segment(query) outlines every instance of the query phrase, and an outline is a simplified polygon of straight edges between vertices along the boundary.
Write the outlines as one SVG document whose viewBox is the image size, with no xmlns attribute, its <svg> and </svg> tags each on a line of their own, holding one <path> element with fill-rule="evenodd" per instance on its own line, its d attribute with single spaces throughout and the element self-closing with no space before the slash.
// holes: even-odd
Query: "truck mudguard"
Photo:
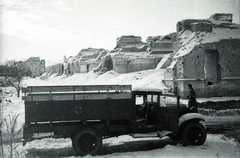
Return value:
<svg viewBox="0 0 240 158">
<path fill-rule="evenodd" d="M 202 115 L 198 113 L 188 113 L 184 115 L 179 118 L 179 125 L 178 123 L 179 126 L 186 121 L 193 120 L 205 121 L 206 120 L 205 116 Z"/>
</svg>

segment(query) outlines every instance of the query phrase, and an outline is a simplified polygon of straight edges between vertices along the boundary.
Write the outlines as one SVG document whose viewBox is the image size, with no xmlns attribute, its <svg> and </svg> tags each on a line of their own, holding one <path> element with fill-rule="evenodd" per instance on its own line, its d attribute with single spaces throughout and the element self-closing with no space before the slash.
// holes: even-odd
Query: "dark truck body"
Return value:
<svg viewBox="0 0 240 158">
<path fill-rule="evenodd" d="M 73 142 L 73 147 L 77 154 L 83 155 L 90 154 L 95 155 L 102 145 L 102 139 L 110 137 L 117 136 L 124 134 L 129 134 L 135 137 L 162 137 L 167 135 L 181 139 L 183 130 L 185 126 L 193 122 L 198 124 L 202 118 L 198 113 L 197 117 L 184 117 L 188 112 L 188 108 L 184 105 L 180 105 L 178 96 L 168 95 L 163 95 L 161 91 L 157 90 L 132 90 L 131 85 L 69 85 L 65 86 L 30 86 L 23 89 L 25 104 L 25 122 L 23 134 L 24 144 L 29 141 L 36 139 L 40 139 L 49 136 L 57 138 L 71 138 Z M 82 141 L 86 139 L 88 140 L 94 136 L 93 143 L 82 145 Z M 207 137 L 203 135 L 201 142 L 195 145 L 202 145 Z M 205 131 L 201 126 L 201 131 L 206 135 Z M 165 98 L 175 98 L 174 101 Z M 43 134 L 40 136 L 36 137 L 36 134 Z M 189 145 L 194 145 L 190 143 Z"/>
</svg>

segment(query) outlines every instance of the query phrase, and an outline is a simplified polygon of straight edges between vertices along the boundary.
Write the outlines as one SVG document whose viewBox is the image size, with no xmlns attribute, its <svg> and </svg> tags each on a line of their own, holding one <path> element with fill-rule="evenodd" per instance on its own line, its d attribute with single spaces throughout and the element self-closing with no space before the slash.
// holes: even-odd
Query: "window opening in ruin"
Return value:
<svg viewBox="0 0 240 158">
<path fill-rule="evenodd" d="M 87 64 L 87 72 L 89 72 L 89 64 Z"/>
<path fill-rule="evenodd" d="M 218 50 L 212 49 L 208 50 L 205 50 L 205 55 L 204 53 L 205 58 L 205 62 L 204 67 L 205 78 L 207 85 L 212 85 L 216 83 L 216 82 L 220 80 L 220 74 L 221 76 L 220 72 L 219 59 L 219 54 Z"/>
<path fill-rule="evenodd" d="M 209 81 L 208 83 L 207 81 L 207 85 L 212 85 L 213 83 Z"/>
</svg>

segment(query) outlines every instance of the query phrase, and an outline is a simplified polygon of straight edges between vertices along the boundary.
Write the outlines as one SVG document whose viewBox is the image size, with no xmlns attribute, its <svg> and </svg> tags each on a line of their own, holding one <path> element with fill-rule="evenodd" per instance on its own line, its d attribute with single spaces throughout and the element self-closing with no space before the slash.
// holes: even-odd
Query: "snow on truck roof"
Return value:
<svg viewBox="0 0 240 158">
<path fill-rule="evenodd" d="M 133 86 L 132 91 L 136 91 L 149 92 L 163 92 L 163 90 L 158 88 L 152 87 L 134 87 Z"/>
<path fill-rule="evenodd" d="M 123 85 L 60 85 L 42 86 L 30 86 L 23 88 L 23 92 L 33 93 L 35 92 L 39 93 L 40 92 L 60 92 L 67 93 L 67 92 L 71 93 L 81 91 L 87 92 L 98 91 L 116 91 L 114 90 L 123 91 L 132 91 L 151 92 L 158 92 L 163 93 L 164 91 L 165 90 L 158 88 L 154 87 L 150 87 L 134 86 L 125 84 Z"/>
</svg>

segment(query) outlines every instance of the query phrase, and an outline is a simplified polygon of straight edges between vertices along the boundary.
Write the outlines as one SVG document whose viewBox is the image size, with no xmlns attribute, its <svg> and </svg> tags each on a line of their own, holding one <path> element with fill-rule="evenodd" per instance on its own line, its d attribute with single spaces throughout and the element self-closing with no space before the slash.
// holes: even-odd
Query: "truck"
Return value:
<svg viewBox="0 0 240 158">
<path fill-rule="evenodd" d="M 24 94 L 23 99 L 25 103 L 25 123 L 23 129 L 23 145 L 30 141 L 37 139 L 41 139 L 49 137 L 60 138 L 71 138 L 73 150 L 80 156 L 91 155 L 96 155 L 101 149 L 103 139 L 127 134 L 135 138 L 163 137 L 168 136 L 172 139 L 180 141 L 184 145 L 190 145 L 192 146 L 204 144 L 207 136 L 205 127 L 201 121 L 205 121 L 204 116 L 198 113 L 191 113 L 188 107 L 180 102 L 180 97 L 177 95 L 165 93 L 161 90 L 154 88 L 134 88 L 130 85 L 60 85 L 56 86 L 29 86 L 22 89 Z"/>
</svg>

